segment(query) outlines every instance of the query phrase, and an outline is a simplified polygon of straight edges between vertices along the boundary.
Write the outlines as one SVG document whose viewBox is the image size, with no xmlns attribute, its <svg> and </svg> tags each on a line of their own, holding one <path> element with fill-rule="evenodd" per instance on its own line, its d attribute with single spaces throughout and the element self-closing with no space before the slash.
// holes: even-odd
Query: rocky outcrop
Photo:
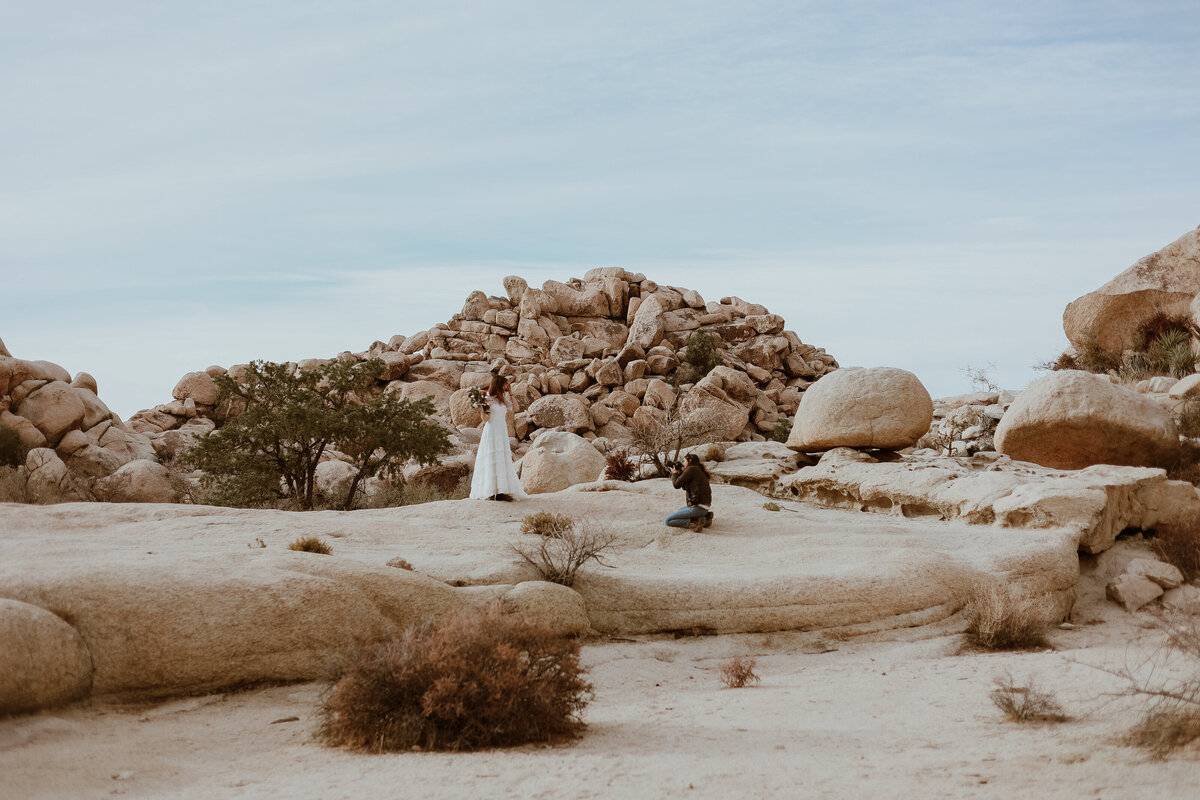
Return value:
<svg viewBox="0 0 1200 800">
<path fill-rule="evenodd" d="M 77 373 L 73 379 L 62 366 L 46 361 L 32 361 L 14 358 L 5 351 L 0 357 L 0 425 L 14 430 L 29 453 L 23 477 L 34 482 L 33 491 L 43 502 L 88 497 L 91 482 L 111 474 L 132 460 L 156 457 L 148 439 L 125 425 L 98 397 L 96 380 L 87 373 Z M 70 484 L 68 495 L 58 499 L 50 491 L 54 484 Z M 44 449 L 50 451 L 55 459 L 49 459 L 45 453 L 33 454 Z"/>
<path fill-rule="evenodd" d="M 837 447 L 871 448 L 897 450 L 912 446 L 929 430 L 934 406 L 927 391 L 916 376 L 905 370 L 887 367 L 841 369 L 804 393 L 787 444 L 792 449 L 802 452 L 824 451 Z"/>
<path fill-rule="evenodd" d="M 159 463 L 145 459 L 137 459 L 124 465 L 108 476 L 97 481 L 93 487 L 93 492 L 97 499 L 108 502 L 163 503 L 171 503 L 179 501 L 178 492 L 172 483 L 169 470 Z"/>
<path fill-rule="evenodd" d="M 620 268 L 600 268 L 564 282 L 548 281 L 536 289 L 515 275 L 504 279 L 504 296 L 470 292 L 459 315 L 426 331 L 376 342 L 363 352 L 338 354 L 339 359 L 381 358 L 387 365 L 379 388 L 409 399 L 429 396 L 446 425 L 458 429 L 455 442 L 470 449 L 478 415 L 470 407 L 466 389 L 486 383 L 495 368 L 509 375 L 520 407 L 510 430 L 520 455 L 542 431 L 567 431 L 603 446 L 628 442 L 633 421 L 654 419 L 677 403 L 684 414 L 702 412 L 721 421 L 719 437 L 733 441 L 759 441 L 794 414 L 808 385 L 837 368 L 836 360 L 820 348 L 806 344 L 764 307 L 732 296 L 706 302 L 696 291 L 662 285 Z M 218 366 L 185 375 L 175 387 L 173 402 L 139 412 L 129 422 L 130 428 L 147 436 L 162 456 L 188 442 L 167 435 L 214 416 L 215 376 L 227 371 Z M 723 363 L 701 378 L 680 367 L 688 340 L 701 331 L 711 337 Z M 315 359 L 295 363 L 296 370 L 322 361 Z M 233 366 L 227 372 L 236 379 L 243 366 Z"/>
<path fill-rule="evenodd" d="M 1063 317 L 1063 326 L 1067 337 L 1077 350 L 1096 347 L 1117 355 L 1138 345 L 1137 330 L 1142 323 L 1157 313 L 1195 318 L 1193 306 L 1200 291 L 1200 227 L 1187 233 L 1161 250 L 1143 258 L 1100 288 L 1075 300 L 1066 307 Z"/>
<path fill-rule="evenodd" d="M 995 434 L 995 449 L 1013 458 L 1059 469 L 1078 469 L 1097 464 L 1168 467 L 1174 464 L 1179 452 L 1179 442 L 1175 422 L 1168 411 L 1152 399 L 1112 382 L 1108 377 L 1075 370 L 1065 370 L 1052 373 L 1034 382 L 1018 396 L 1001 420 Z"/>
<path fill-rule="evenodd" d="M 1103 552 L 1126 530 L 1151 530 L 1165 523 L 1179 523 L 1200 512 L 1200 496 L 1195 486 L 1184 481 L 1168 480 L 1163 470 L 1102 465 L 1075 471 L 1054 470 L 1014 461 L 1004 455 L 984 453 L 968 458 L 908 456 L 885 462 L 851 449 L 829 450 L 816 466 L 806 467 L 778 481 L 776 495 L 810 501 L 826 506 L 917 518 L 934 518 L 1010 528 L 1052 528 L 1073 531 L 1078 549 L 1091 553 Z"/>
</svg>

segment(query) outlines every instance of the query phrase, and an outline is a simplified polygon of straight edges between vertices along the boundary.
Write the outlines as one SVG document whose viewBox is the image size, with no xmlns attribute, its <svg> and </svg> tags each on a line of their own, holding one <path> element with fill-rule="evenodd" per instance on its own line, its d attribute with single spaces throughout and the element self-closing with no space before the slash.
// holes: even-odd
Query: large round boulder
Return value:
<svg viewBox="0 0 1200 800">
<path fill-rule="evenodd" d="M 0 715 L 29 711 L 55 705 L 85 696 L 91 690 L 92 664 L 88 649 L 78 631 L 62 619 L 44 608 L 10 599 L 0 599 Z"/>
<path fill-rule="evenodd" d="M 196 404 L 215 405 L 219 392 L 217 385 L 213 379 L 207 372 L 198 371 L 185 374 L 179 381 L 173 391 L 173 398 L 180 400 L 192 399 Z"/>
<path fill-rule="evenodd" d="M 56 445 L 69 430 L 80 428 L 88 409 L 83 398 L 83 392 L 62 381 L 52 381 L 31 392 L 14 409 L 15 413 L 27 419 L 43 434 L 51 446 Z"/>
<path fill-rule="evenodd" d="M 527 410 L 530 421 L 539 428 L 563 428 L 571 432 L 590 430 L 593 424 L 587 403 L 578 395 L 546 395 L 534 401 Z"/>
<path fill-rule="evenodd" d="M 1063 315 L 1063 326 L 1067 337 L 1076 348 L 1097 347 L 1114 355 L 1136 346 L 1139 326 L 1155 314 L 1189 316 L 1193 300 L 1200 292 L 1200 228 L 1196 228 L 1162 249 L 1143 258 L 1098 289 L 1083 296 L 1068 304 Z"/>
<path fill-rule="evenodd" d="M 550 431 L 539 435 L 520 462 L 520 475 L 523 487 L 530 494 L 556 492 L 576 484 L 593 482 L 599 478 L 606 465 L 606 459 L 589 441 L 575 434 L 563 431 Z"/>
<path fill-rule="evenodd" d="M 129 461 L 107 477 L 97 480 L 93 487 L 93 492 L 99 500 L 110 502 L 148 503 L 172 503 L 178 501 L 178 493 L 172 485 L 169 469 L 157 462 L 144 459 Z"/>
<path fill-rule="evenodd" d="M 1154 400 L 1111 382 L 1108 377 L 1081 371 L 1064 370 L 1052 373 L 1034 382 L 1018 396 L 1001 420 L 994 437 L 996 450 L 1017 460 L 1031 462 L 1058 469 L 1079 469 L 1096 464 L 1161 467 L 1170 466 L 1177 458 L 1179 446 L 1177 428 L 1170 414 Z"/>
<path fill-rule="evenodd" d="M 838 447 L 869 448 L 896 450 L 911 446 L 930 429 L 933 411 L 932 399 L 920 380 L 912 372 L 892 367 L 842 368 L 824 376 L 805 391 L 801 399 L 787 446 L 799 452 L 823 451 Z"/>
</svg>

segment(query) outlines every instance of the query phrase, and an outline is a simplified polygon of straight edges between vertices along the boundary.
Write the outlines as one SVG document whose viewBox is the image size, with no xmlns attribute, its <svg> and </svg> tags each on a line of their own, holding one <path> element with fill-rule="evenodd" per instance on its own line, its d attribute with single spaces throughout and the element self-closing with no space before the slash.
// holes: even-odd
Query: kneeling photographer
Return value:
<svg viewBox="0 0 1200 800">
<path fill-rule="evenodd" d="M 672 514 L 664 520 L 668 526 L 681 528 L 689 527 L 696 532 L 712 525 L 713 513 L 708 509 L 712 501 L 709 474 L 695 454 L 689 453 L 685 458 L 682 466 L 677 463 L 671 465 L 671 476 L 674 487 L 685 491 L 687 506 Z"/>
</svg>

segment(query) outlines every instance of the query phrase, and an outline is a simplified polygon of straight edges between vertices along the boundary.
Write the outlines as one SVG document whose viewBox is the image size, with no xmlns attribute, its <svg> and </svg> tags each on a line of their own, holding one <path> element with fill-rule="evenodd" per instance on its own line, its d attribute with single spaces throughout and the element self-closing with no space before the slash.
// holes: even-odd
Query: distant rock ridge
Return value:
<svg viewBox="0 0 1200 800">
<path fill-rule="evenodd" d="M 684 413 L 706 408 L 719 415 L 726 438 L 743 441 L 762 440 L 783 420 L 794 415 L 804 389 L 839 365 L 823 348 L 806 344 L 766 307 L 731 296 L 707 302 L 694 290 L 663 285 L 620 268 L 598 268 L 564 282 L 547 280 L 539 290 L 515 275 L 503 278 L 504 296 L 470 291 L 460 313 L 426 331 L 375 342 L 363 352 L 340 352 L 338 360 L 381 359 L 387 365 L 381 383 L 404 399 L 431 398 L 441 419 L 461 432 L 461 441 L 470 445 L 478 417 L 469 400 L 469 388 L 488 384 L 493 368 L 509 374 L 520 409 L 512 431 L 522 452 L 541 430 L 562 430 L 615 444 L 630 440 L 629 426 L 638 419 L 661 418 L 675 405 Z M 216 399 L 215 377 L 227 369 L 217 366 L 184 375 L 174 389 L 172 402 L 138 412 L 129 421 L 130 429 L 147 435 L 161 454 L 173 453 L 213 428 L 211 416 Z M 690 337 L 703 330 L 714 338 L 722 363 L 705 376 L 691 375 L 680 354 Z M 297 369 L 311 368 L 332 359 L 307 359 L 294 363 Z"/>
</svg>

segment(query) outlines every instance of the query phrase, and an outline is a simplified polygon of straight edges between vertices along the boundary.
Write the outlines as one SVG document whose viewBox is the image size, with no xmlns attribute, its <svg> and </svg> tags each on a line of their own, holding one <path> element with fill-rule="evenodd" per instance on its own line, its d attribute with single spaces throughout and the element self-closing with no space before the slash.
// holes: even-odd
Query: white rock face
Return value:
<svg viewBox="0 0 1200 800">
<path fill-rule="evenodd" d="M 158 462 L 142 459 L 138 459 L 125 464 L 110 475 L 97 481 L 92 488 L 98 500 L 110 502 L 135 503 L 172 503 L 178 501 L 178 494 L 171 483 L 169 470 Z"/>
<path fill-rule="evenodd" d="M 589 441 L 575 434 L 564 431 L 549 431 L 538 437 L 521 460 L 519 472 L 523 486 L 528 493 L 535 494 L 559 491 L 573 485 L 594 482 L 606 467 L 606 459 Z"/>
<path fill-rule="evenodd" d="M 864 453 L 839 448 L 825 453 L 818 464 L 781 477 L 774 494 L 834 507 L 912 517 L 930 517 L 1012 528 L 1056 528 L 1071 532 L 1078 549 L 1095 554 L 1111 548 L 1118 535 L 1128 529 L 1152 530 L 1163 524 L 1180 523 L 1200 510 L 1200 495 L 1191 483 L 1168 480 L 1162 470 L 1100 465 L 1077 471 L 1052 470 L 1015 462 L 1005 456 L 983 453 L 968 459 L 912 457 L 890 462 L 879 462 Z"/>
<path fill-rule="evenodd" d="M 0 715 L 20 713 L 65 703 L 86 696 L 91 689 L 92 667 L 88 649 L 78 632 L 61 618 L 39 606 L 7 599 L 0 599 Z"/>
<path fill-rule="evenodd" d="M 1016 398 L 998 425 L 995 436 L 995 449 L 1013 458 L 1059 469 L 1079 469 L 1096 464 L 1167 467 L 1174 463 L 1178 452 L 1178 435 L 1174 421 L 1166 409 L 1153 400 L 1109 381 L 1106 377 L 1075 370 L 1055 371 L 1034 382 Z"/>
<path fill-rule="evenodd" d="M 824 377 L 805 392 L 801 400 L 787 446 L 801 452 L 828 450 L 837 447 L 900 449 L 911 446 L 929 429 L 933 412 L 932 398 L 917 377 L 906 370 L 887 367 L 842 369 Z"/>
</svg>

